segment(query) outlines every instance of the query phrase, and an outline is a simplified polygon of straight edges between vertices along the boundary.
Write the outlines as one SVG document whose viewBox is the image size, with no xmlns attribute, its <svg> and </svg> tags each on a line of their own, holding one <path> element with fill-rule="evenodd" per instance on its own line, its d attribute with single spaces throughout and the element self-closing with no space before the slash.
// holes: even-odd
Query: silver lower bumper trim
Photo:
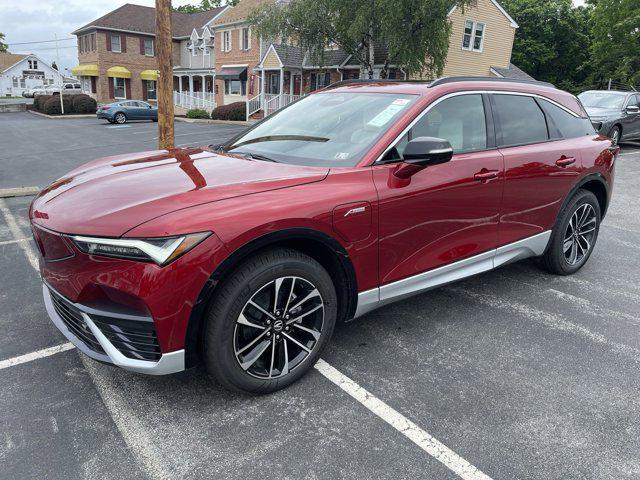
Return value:
<svg viewBox="0 0 640 480">
<path fill-rule="evenodd" d="M 152 375 L 162 375 L 176 373 L 185 370 L 185 350 L 180 350 L 163 354 L 158 362 L 127 358 L 112 344 L 95 324 L 87 313 L 83 312 L 83 306 L 78 304 L 73 305 L 81 311 L 83 319 L 106 354 L 99 353 L 90 349 L 76 336 L 68 329 L 54 308 L 49 287 L 43 284 L 43 296 L 46 309 L 50 318 L 63 335 L 81 351 L 92 358 L 104 362 L 113 364 L 126 370 Z"/>
</svg>

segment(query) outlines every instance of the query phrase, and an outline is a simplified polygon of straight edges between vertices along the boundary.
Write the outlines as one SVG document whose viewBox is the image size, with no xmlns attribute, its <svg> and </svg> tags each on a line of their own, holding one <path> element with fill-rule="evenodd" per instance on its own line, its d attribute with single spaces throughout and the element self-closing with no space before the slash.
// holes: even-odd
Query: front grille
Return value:
<svg viewBox="0 0 640 480">
<path fill-rule="evenodd" d="M 151 361 L 158 361 L 162 356 L 155 328 L 153 322 L 138 321 L 107 317 L 92 315 L 91 317 L 95 324 L 113 345 L 125 356 L 132 359 Z"/>
<path fill-rule="evenodd" d="M 52 302 L 55 310 L 66 326 L 73 334 L 89 348 L 94 351 L 103 354 L 105 353 L 101 346 L 85 322 L 79 310 L 72 304 L 52 290 L 50 290 Z"/>
</svg>

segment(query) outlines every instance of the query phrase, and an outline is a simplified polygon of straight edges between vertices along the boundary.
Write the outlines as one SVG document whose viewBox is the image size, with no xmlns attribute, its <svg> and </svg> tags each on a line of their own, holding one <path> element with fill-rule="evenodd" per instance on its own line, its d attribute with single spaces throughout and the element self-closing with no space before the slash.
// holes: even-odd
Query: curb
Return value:
<svg viewBox="0 0 640 480">
<path fill-rule="evenodd" d="M 253 125 L 254 122 L 238 121 L 223 120 L 201 119 L 194 119 L 182 117 L 174 117 L 174 120 L 180 122 L 191 123 L 212 124 L 216 124 L 237 125 L 246 126 Z"/>
<path fill-rule="evenodd" d="M 32 110 L 27 110 L 29 113 L 50 119 L 54 119 L 58 120 L 63 119 L 69 119 L 90 118 L 96 118 L 95 114 L 79 114 L 61 115 L 57 115 L 53 116 Z"/>
<path fill-rule="evenodd" d="M 32 186 L 33 187 L 28 187 L 8 188 L 0 189 L 0 198 L 27 196 L 37 195 L 40 191 L 40 187 Z"/>
</svg>

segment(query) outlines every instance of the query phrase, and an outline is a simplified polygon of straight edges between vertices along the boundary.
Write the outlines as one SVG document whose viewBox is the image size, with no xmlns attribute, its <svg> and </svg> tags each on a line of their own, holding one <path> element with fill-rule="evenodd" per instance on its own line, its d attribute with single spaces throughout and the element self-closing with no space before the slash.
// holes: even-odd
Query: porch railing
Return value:
<svg viewBox="0 0 640 480">
<path fill-rule="evenodd" d="M 214 92 L 182 92 L 174 91 L 174 105 L 176 105 L 187 109 L 200 108 L 208 110 L 213 110 L 216 106 Z"/>
<path fill-rule="evenodd" d="M 265 95 L 264 109 L 265 117 L 285 107 L 291 103 L 299 99 L 301 95 L 285 94 L 278 95 L 270 95 L 271 98 L 267 98 L 266 99 L 267 95 Z"/>
</svg>

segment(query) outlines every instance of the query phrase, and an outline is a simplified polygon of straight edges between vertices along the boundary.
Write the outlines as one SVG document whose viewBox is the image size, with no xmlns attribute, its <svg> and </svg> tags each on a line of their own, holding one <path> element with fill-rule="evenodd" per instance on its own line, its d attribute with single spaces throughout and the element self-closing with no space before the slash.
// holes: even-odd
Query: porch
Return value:
<svg viewBox="0 0 640 480">
<path fill-rule="evenodd" d="M 303 95 L 303 73 L 301 69 L 293 69 L 282 67 L 280 68 L 262 68 L 260 72 L 260 93 L 247 101 L 247 120 L 260 113 L 265 117 L 297 100 Z"/>
<path fill-rule="evenodd" d="M 214 89 L 215 73 L 211 70 L 174 70 L 173 81 L 173 91 L 174 105 L 186 109 L 200 108 L 210 111 L 216 107 Z"/>
</svg>

